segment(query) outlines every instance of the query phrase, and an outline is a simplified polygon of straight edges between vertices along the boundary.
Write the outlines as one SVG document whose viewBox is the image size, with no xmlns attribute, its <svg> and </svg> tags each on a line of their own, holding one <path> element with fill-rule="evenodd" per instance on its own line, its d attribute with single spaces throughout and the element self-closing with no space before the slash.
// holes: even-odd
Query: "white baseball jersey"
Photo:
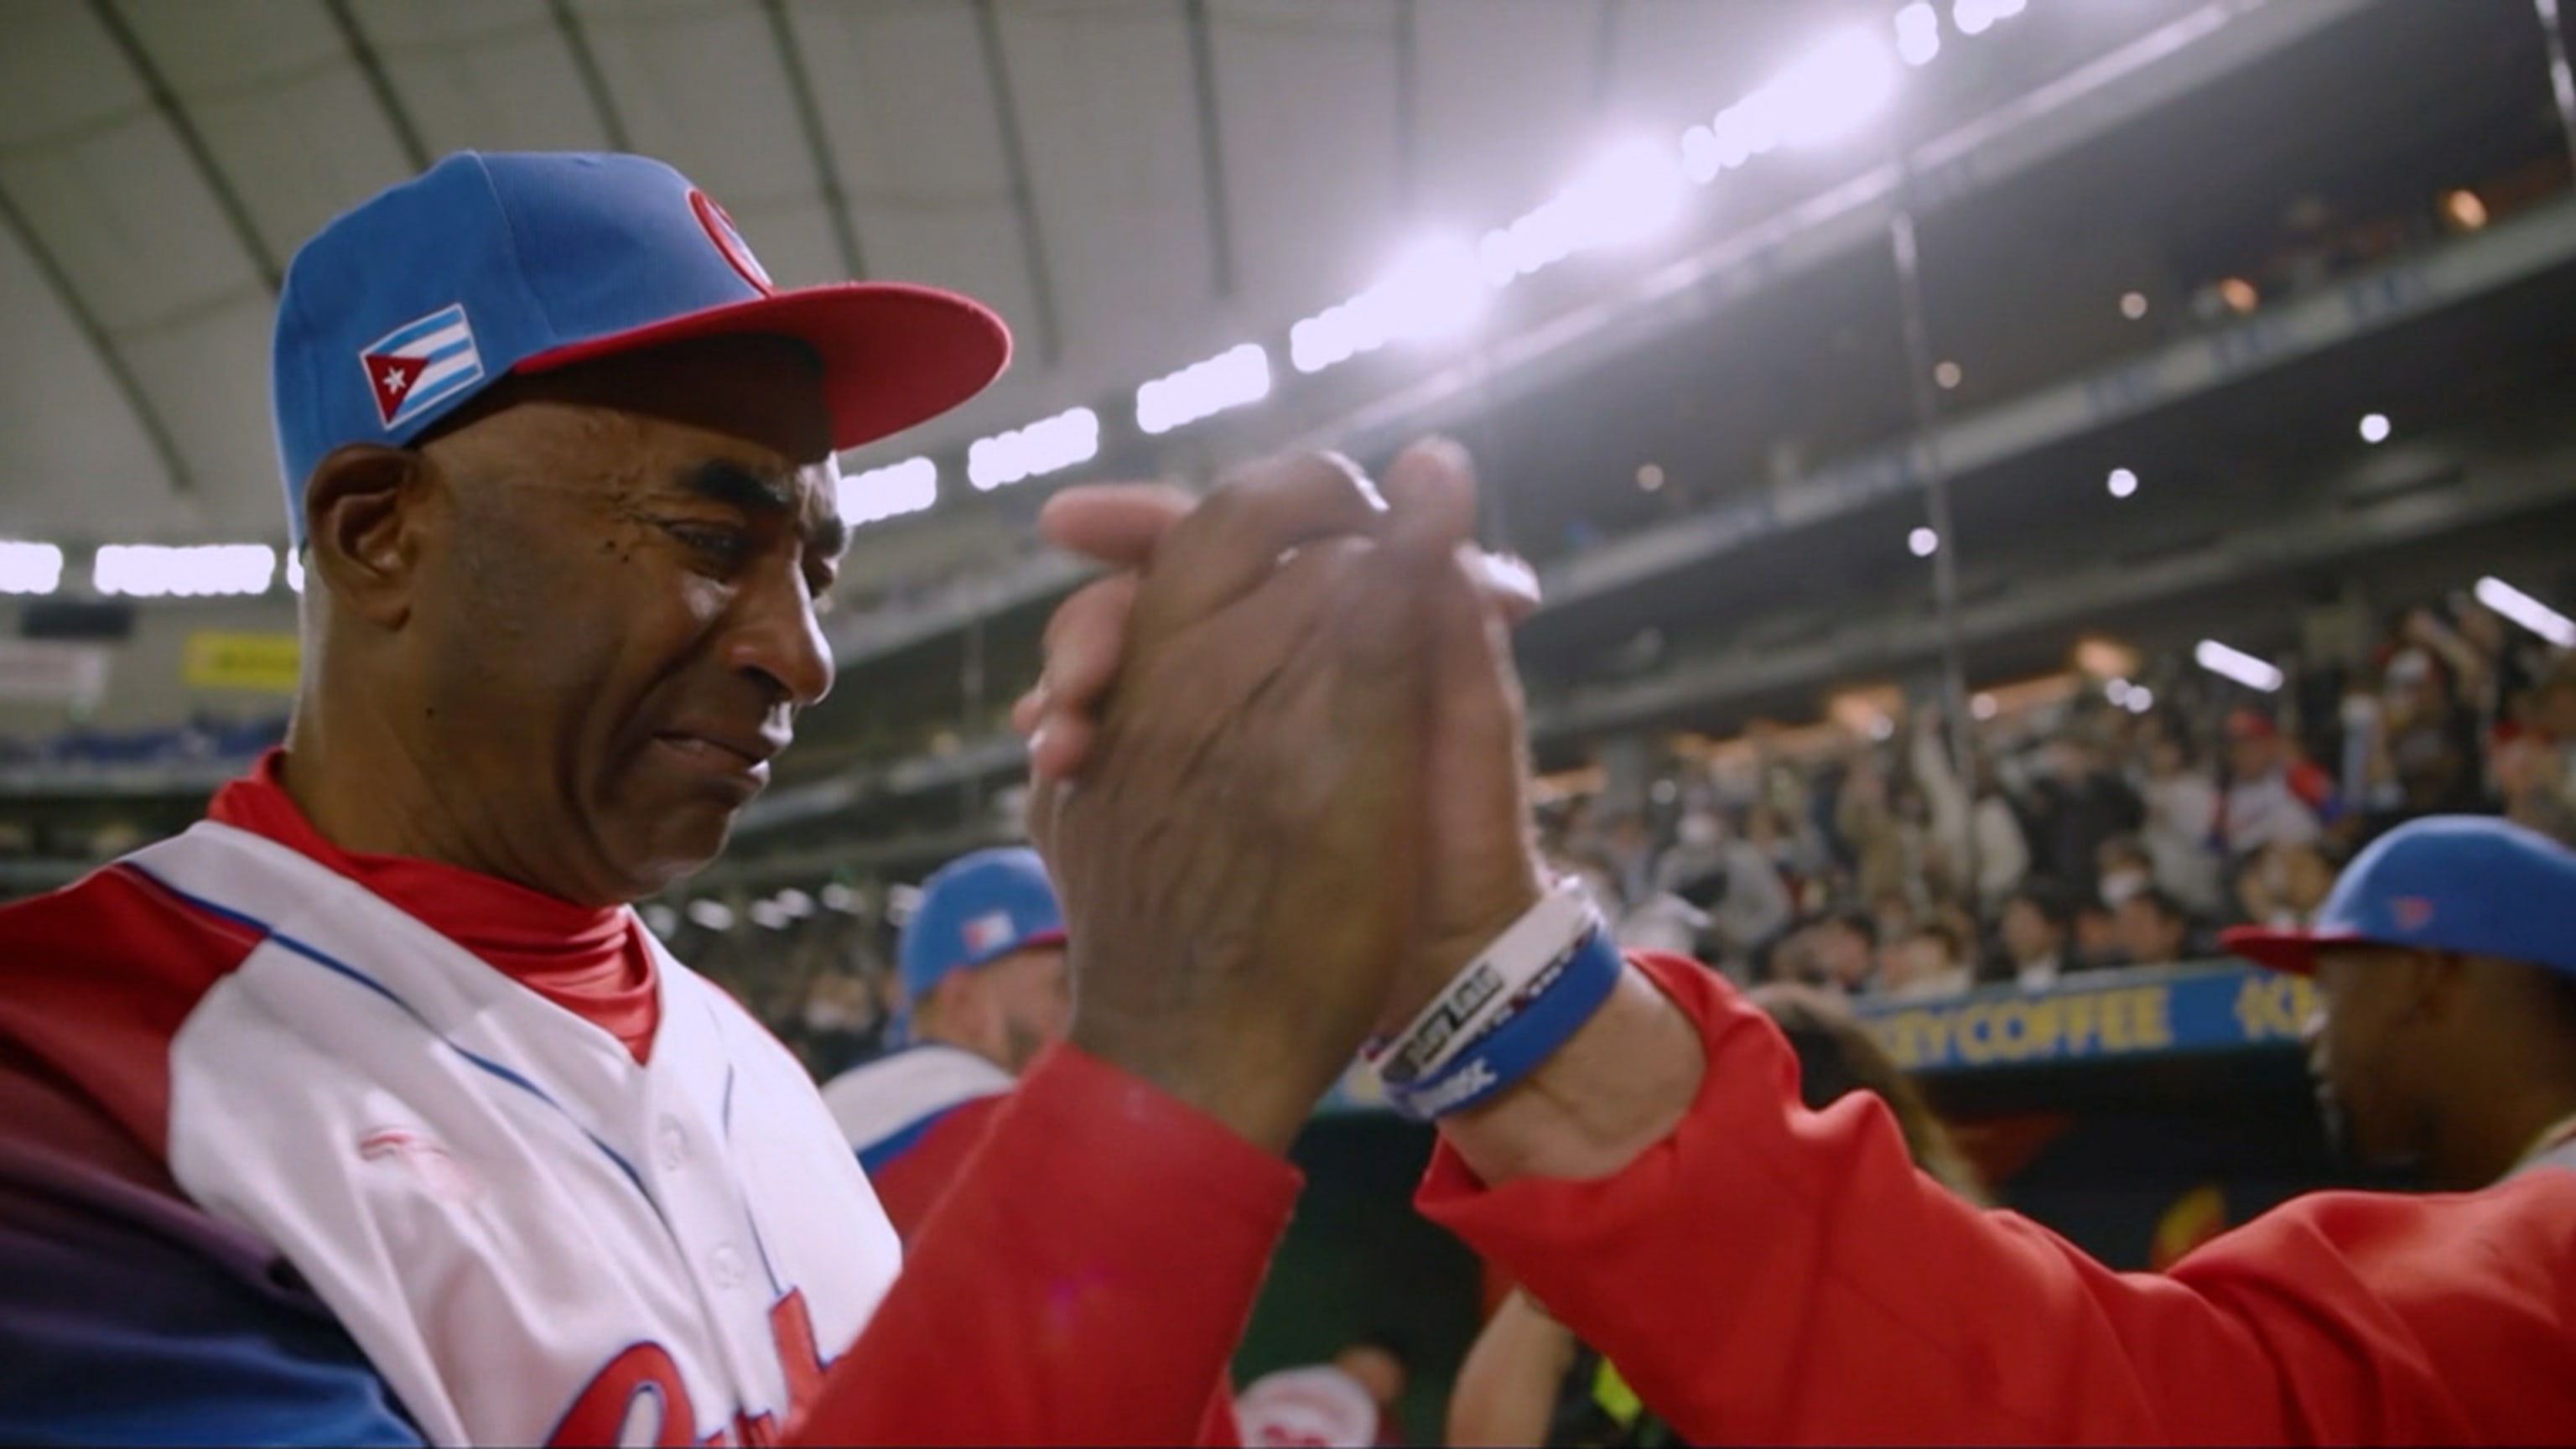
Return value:
<svg viewBox="0 0 2576 1449">
<path fill-rule="evenodd" d="M 131 893 L 101 917 L 177 938 L 201 927 L 231 965 L 190 981 L 116 982 L 118 1021 L 98 1027 L 69 998 L 45 1027 L 68 1077 L 90 1058 L 127 1060 L 139 1081 L 166 1064 L 166 1095 L 93 1090 L 162 1158 L 185 1203 L 137 1206 L 136 1216 L 208 1216 L 174 1231 L 293 1266 L 283 1296 L 327 1309 L 418 1434 L 439 1443 L 768 1441 L 862 1328 L 897 1272 L 899 1247 L 856 1160 L 799 1064 L 728 998 L 655 946 L 660 1022 L 645 1066 L 606 1031 L 520 986 L 350 878 L 265 837 L 209 820 L 102 873 L 99 889 Z M 331 1354 L 309 1346 L 318 1329 L 284 1320 L 249 1352 L 278 1353 L 301 1375 Z M 11 1201 L 0 1193 L 0 1275 L 21 1271 L 7 1250 Z M 171 954 L 159 936 L 111 953 L 118 962 Z M 250 1407 L 238 1426 L 197 1430 L 245 1439 L 267 1436 Z M 16 1175 L 83 1174 L 89 1164 L 40 1164 Z M 167 1061 L 145 1060 L 159 1034 Z"/>
</svg>

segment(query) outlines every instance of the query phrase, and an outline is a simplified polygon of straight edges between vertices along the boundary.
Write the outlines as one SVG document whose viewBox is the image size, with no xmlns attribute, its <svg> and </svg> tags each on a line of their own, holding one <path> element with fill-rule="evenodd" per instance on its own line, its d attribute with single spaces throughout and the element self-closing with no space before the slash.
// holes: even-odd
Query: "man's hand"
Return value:
<svg viewBox="0 0 2576 1449">
<path fill-rule="evenodd" d="M 1429 635 L 1417 662 L 1429 700 L 1416 738 L 1423 777 L 1421 824 L 1441 846 L 1426 863 L 1417 929 L 1392 976 L 1375 1024 L 1382 1030 L 1398 1029 L 1474 953 L 1536 900 L 1543 887 L 1530 830 L 1521 702 L 1506 629 L 1536 604 L 1535 583 L 1525 566 L 1461 544 L 1411 574 L 1422 593 Z M 1124 660 L 1144 647 L 1130 625 L 1139 568 L 1192 511 L 1189 495 L 1158 487 L 1107 486 L 1070 489 L 1050 501 L 1040 525 L 1059 546 L 1123 568 L 1068 599 L 1048 628 L 1046 676 L 1015 708 L 1015 724 L 1032 735 L 1033 771 L 1042 789 L 1083 769 L 1097 742 L 1097 708 Z M 1406 450 L 1390 468 L 1386 487 L 1399 500 L 1448 499 L 1472 516 L 1474 482 L 1466 454 L 1453 443 L 1433 439 Z"/>
<path fill-rule="evenodd" d="M 1086 766 L 1078 779 L 1043 770 L 1032 793 L 1031 827 L 1064 892 L 1076 983 L 1074 1043 L 1198 1106 L 1261 1146 L 1282 1150 L 1384 1007 L 1387 977 L 1415 935 L 1422 864 L 1426 642 L 1438 620 L 1424 579 L 1446 569 L 1473 521 L 1473 488 L 1462 475 L 1415 470 L 1391 480 L 1392 510 L 1344 461 L 1312 456 L 1262 465 L 1200 507 L 1167 522 L 1140 574 L 1104 596 L 1124 605 L 1123 666 L 1087 675 Z M 1097 639 L 1050 630 L 1062 677 Z"/>
<path fill-rule="evenodd" d="M 1401 1025 L 1478 949 L 1537 898 L 1541 879 L 1530 837 L 1519 695 L 1505 630 L 1537 601 L 1527 568 L 1460 546 L 1418 570 L 1416 667 L 1425 687 L 1414 751 L 1374 763 L 1372 769 L 1418 768 L 1418 835 L 1405 835 L 1406 847 L 1420 850 L 1419 911 L 1396 960 L 1388 962 L 1374 1017 L 1380 1029 Z M 1014 709 L 1014 724 L 1032 737 L 1034 827 L 1077 914 L 1079 886 L 1068 873 L 1087 866 L 1113 882 L 1126 863 L 1074 860 L 1075 846 L 1051 829 L 1059 791 L 1105 792 L 1122 740 L 1113 723 L 1133 699 L 1127 661 L 1146 672 L 1168 646 L 1146 622 L 1147 565 L 1182 540 L 1195 503 L 1180 491 L 1146 485 L 1070 488 L 1049 501 L 1040 526 L 1057 545 L 1117 567 L 1061 605 L 1047 632 L 1045 677 Z M 1443 1122 L 1443 1133 L 1489 1183 L 1521 1175 L 1591 1177 L 1614 1171 L 1661 1137 L 1689 1104 L 1703 1065 L 1694 1028 L 1633 969 L 1602 1011 L 1531 1079 L 1488 1105 Z M 1453 443 L 1410 448 L 1387 474 L 1399 515 L 1424 495 L 1473 505 L 1466 459 Z M 1193 1034 L 1216 1061 L 1193 1057 L 1193 1070 L 1248 1087 L 1261 1068 L 1251 1050 L 1274 1051 L 1280 1024 L 1226 1017 Z M 1300 1119 L 1357 1042 L 1348 1019 L 1335 1019 L 1333 1034 L 1349 1040 L 1284 1097 L 1253 1105 L 1281 1142 Z M 1177 847 L 1226 832 L 1226 820 L 1195 813 L 1165 824 Z M 1290 591 L 1340 580 L 1280 564 L 1272 587 Z M 1262 647 L 1242 615 L 1224 624 L 1236 648 Z M 1131 1066 L 1139 1056 L 1106 1043 L 1093 1051 Z M 1218 919 L 1243 906 L 1205 900 L 1201 914 Z M 1312 737 L 1297 747 L 1347 749 L 1352 742 Z M 1168 1077 L 1143 1072 L 1192 1101 L 1202 1101 Z M 1210 655 L 1232 655 L 1203 636 L 1192 642 Z M 1274 960 L 1268 969 L 1298 969 L 1297 960 Z M 1389 886 L 1382 876 L 1365 882 L 1372 894 Z M 1318 841 L 1290 842 L 1310 854 Z"/>
</svg>

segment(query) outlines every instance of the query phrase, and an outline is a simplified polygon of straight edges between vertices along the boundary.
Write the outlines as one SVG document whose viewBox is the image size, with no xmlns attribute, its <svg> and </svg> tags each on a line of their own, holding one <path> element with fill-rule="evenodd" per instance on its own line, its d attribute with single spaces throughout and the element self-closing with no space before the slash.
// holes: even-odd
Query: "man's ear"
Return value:
<svg viewBox="0 0 2576 1449">
<path fill-rule="evenodd" d="M 420 513 L 427 502 L 426 473 L 433 466 L 423 454 L 406 448 L 353 442 L 331 450 L 317 465 L 308 479 L 303 499 L 308 574 L 340 607 L 383 627 L 398 627 L 408 616 L 418 555 Z"/>
</svg>

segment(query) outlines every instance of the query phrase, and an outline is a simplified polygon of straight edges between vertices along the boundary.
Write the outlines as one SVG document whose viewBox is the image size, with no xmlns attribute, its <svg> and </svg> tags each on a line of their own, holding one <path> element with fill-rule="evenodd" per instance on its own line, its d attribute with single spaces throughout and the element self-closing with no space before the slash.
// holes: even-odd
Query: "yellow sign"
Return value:
<svg viewBox="0 0 2576 1449">
<path fill-rule="evenodd" d="M 182 664 L 182 682 L 193 688 L 244 690 L 291 694 L 297 688 L 301 641 L 294 633 L 241 633 L 196 630 L 186 638 Z"/>
<path fill-rule="evenodd" d="M 1865 1021 L 1897 1065 L 1913 1071 L 2295 1043 L 2314 1004 L 2313 988 L 2305 978 L 2239 968 L 2124 973 L 2031 996 L 2005 991 L 1984 992 L 1959 1002 L 1927 1006 L 1863 1005 Z"/>
<path fill-rule="evenodd" d="M 1870 1023 L 1892 1058 L 1908 1070 L 1951 1065 L 1972 1066 L 2159 1050 L 2173 1045 L 2166 988 L 2157 985 L 2048 997 L 1977 1001 L 1953 1008 L 1899 1011 Z"/>
</svg>

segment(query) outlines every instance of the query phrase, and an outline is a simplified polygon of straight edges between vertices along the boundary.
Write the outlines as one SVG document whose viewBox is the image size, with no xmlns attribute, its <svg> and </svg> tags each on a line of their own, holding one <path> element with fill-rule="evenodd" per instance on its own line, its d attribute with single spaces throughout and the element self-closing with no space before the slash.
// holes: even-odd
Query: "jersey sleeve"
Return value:
<svg viewBox="0 0 2576 1449">
<path fill-rule="evenodd" d="M 969 1099 L 943 1111 L 922 1126 L 917 1136 L 867 1169 L 870 1183 L 899 1237 L 911 1242 L 946 1189 L 955 1181 L 1008 1095 L 997 1094 Z"/>
<path fill-rule="evenodd" d="M 274 1273 L 261 1246 L 176 1197 L 101 1163 L 113 1154 L 70 1151 L 60 1128 L 72 1120 L 59 1097 L 10 1061 L 0 1046 L 0 1274 L 0 1443 L 409 1445 L 423 1442 L 384 1382 L 316 1297 Z"/>
<path fill-rule="evenodd" d="M 1212 1402 L 1300 1183 L 1294 1169 L 1149 1085 L 1066 1046 L 1052 1050 L 1005 1099 L 907 1248 L 904 1269 L 856 1343 L 832 1365 L 816 1400 L 790 1432 L 798 1443 L 1191 1443 L 1233 1428 L 1222 1397 Z"/>
<path fill-rule="evenodd" d="M 1444 1143 L 1419 1193 L 1421 1208 L 1520 1279 L 1556 1316 L 1615 1362 L 1643 1399 L 1690 1442 L 2565 1442 L 2576 1427 L 2576 1231 L 2576 1173 L 2536 1172 L 2476 1195 L 2434 1198 L 2342 1193 L 2304 1197 L 2206 1246 L 2165 1275 L 2116 1274 L 2033 1222 L 1968 1206 L 1913 1169 L 1894 1121 L 1875 1099 L 1857 1095 L 1816 1114 L 1797 1103 L 1794 1058 L 1769 1022 L 1696 962 L 1647 956 L 1637 963 L 1702 1030 L 1708 1065 L 1698 1098 L 1676 1132 L 1614 1176 L 1590 1183 L 1525 1179 L 1486 1189 Z"/>
</svg>

